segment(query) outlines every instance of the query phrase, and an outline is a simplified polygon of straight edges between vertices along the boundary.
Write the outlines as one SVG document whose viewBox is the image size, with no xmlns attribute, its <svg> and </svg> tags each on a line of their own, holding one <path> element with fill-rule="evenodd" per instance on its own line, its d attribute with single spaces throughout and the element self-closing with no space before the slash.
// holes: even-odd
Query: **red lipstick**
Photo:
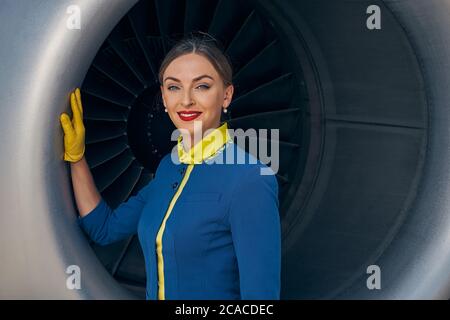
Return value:
<svg viewBox="0 0 450 320">
<path fill-rule="evenodd" d="M 185 110 L 187 111 L 183 111 L 177 112 L 177 113 L 182 120 L 185 121 L 191 121 L 195 119 L 200 116 L 202 112 L 196 111 L 189 111 Z"/>
</svg>

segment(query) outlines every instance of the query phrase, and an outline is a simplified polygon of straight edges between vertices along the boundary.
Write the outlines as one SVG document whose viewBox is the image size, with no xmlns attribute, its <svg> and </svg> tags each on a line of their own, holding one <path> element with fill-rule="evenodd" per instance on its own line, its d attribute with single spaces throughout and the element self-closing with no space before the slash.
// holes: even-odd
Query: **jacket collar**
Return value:
<svg viewBox="0 0 450 320">
<path fill-rule="evenodd" d="M 227 143 L 233 141 L 228 132 L 228 127 L 226 122 L 210 132 L 205 136 L 188 151 L 185 150 L 182 143 L 183 138 L 181 134 L 178 138 L 178 156 L 181 163 L 190 164 L 198 164 L 205 160 L 209 159 L 221 151 L 222 151 L 226 144 Z"/>
</svg>

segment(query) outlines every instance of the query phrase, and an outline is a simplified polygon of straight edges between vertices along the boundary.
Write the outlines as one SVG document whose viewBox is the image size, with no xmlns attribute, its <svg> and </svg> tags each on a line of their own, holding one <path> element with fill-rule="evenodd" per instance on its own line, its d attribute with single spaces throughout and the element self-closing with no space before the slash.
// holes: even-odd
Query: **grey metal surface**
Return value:
<svg viewBox="0 0 450 320">
<path fill-rule="evenodd" d="M 339 50 L 350 54 L 345 42 L 329 42 L 330 30 L 319 29 L 324 25 L 310 14 L 310 39 L 306 37 L 322 86 L 326 127 L 320 171 L 308 202 L 301 213 L 293 206 L 290 214 L 305 219 L 285 238 L 288 268 L 283 268 L 288 297 L 375 298 L 408 298 L 449 299 L 450 292 L 450 139 L 448 102 L 450 98 L 450 49 L 447 32 L 450 26 L 450 2 L 442 0 L 412 0 L 406 1 L 384 0 L 383 15 L 397 33 L 399 54 L 412 59 L 405 63 L 418 86 L 402 88 L 401 83 L 395 82 L 399 90 L 406 90 L 397 102 L 398 92 L 393 89 L 382 99 L 388 99 L 391 105 L 373 102 L 364 95 L 357 100 L 345 86 L 354 76 L 368 71 L 364 69 L 354 74 L 340 67 Z M 80 84 L 98 49 L 115 25 L 137 0 L 5 1 L 0 2 L 0 143 L 0 298 L 67 299 L 96 299 L 134 298 L 116 283 L 99 262 L 77 225 L 67 164 L 62 161 L 63 145 L 59 114 L 68 109 L 68 93 Z M 308 10 L 321 16 L 336 17 L 345 12 L 319 10 L 331 2 L 325 1 L 310 2 L 293 0 L 284 2 L 282 6 L 291 20 Z M 365 268 L 367 264 L 378 264 L 381 269 L 382 290 L 367 290 Z M 66 29 L 67 7 L 74 4 L 79 5 L 82 11 L 81 31 Z M 81 290 L 66 289 L 66 267 L 77 264 L 81 269 Z M 334 275 L 337 286 L 330 290 L 331 269 L 319 274 L 321 264 L 329 261 L 340 268 Z M 380 76 L 367 79 L 374 80 L 361 90 L 378 90 L 382 83 L 392 79 Z M 377 61 L 364 61 L 356 50 L 354 62 L 375 69 Z M 338 192 L 351 192 L 355 202 L 342 202 Z M 364 8 L 366 1 L 342 1 L 348 6 Z M 349 120 L 360 120 L 370 112 L 366 124 L 351 125 Z M 392 59 L 379 66 L 397 66 L 400 61 Z M 374 143 L 383 154 L 372 153 L 369 143 Z M 308 272 L 321 280 L 309 284 Z M 381 122 L 380 130 L 366 125 L 377 121 Z M 344 180 L 349 176 L 367 178 L 360 181 Z M 361 108 L 350 108 L 353 101 L 361 102 Z M 358 39 L 355 34 L 350 37 L 342 37 L 348 41 Z M 339 234 L 338 225 L 349 232 Z M 346 261 L 341 257 L 355 257 L 355 261 Z M 332 249 L 336 248 L 347 250 L 341 254 Z M 355 118 L 339 118 L 343 113 Z M 381 196 L 377 204 L 372 195 Z"/>
<path fill-rule="evenodd" d="M 311 114 L 321 114 L 321 122 L 316 122 L 315 127 L 322 125 L 320 147 L 321 153 L 316 162 L 319 168 L 308 199 L 300 199 L 306 189 L 299 188 L 287 215 L 297 215 L 296 223 L 286 227 L 282 293 L 285 298 L 338 298 L 355 297 L 384 298 L 386 286 L 395 284 L 386 280 L 386 271 L 381 264 L 382 290 L 370 290 L 366 287 L 367 267 L 378 262 L 378 258 L 385 252 L 409 215 L 423 171 L 427 131 L 427 104 L 422 73 L 407 35 L 410 31 L 403 28 L 387 7 L 380 3 L 382 30 L 369 31 L 366 26 L 367 1 L 333 1 L 319 0 L 314 2 L 289 1 L 289 5 L 283 2 L 283 10 L 291 21 L 304 21 L 298 27 L 296 33 L 303 36 L 311 53 L 321 91 L 321 105 L 311 110 Z M 353 285 L 359 285 L 358 289 L 348 290 Z"/>
<path fill-rule="evenodd" d="M 404 28 L 416 54 L 424 79 L 428 104 L 427 145 L 423 175 L 407 219 L 391 244 L 381 256 L 378 262 L 383 271 L 385 287 L 382 292 L 382 298 L 399 299 L 448 299 L 450 295 L 450 172 L 450 110 L 449 106 L 450 96 L 450 49 L 448 33 L 450 22 L 450 1 L 438 0 L 425 1 L 415 0 L 406 1 L 384 0 L 386 4 Z M 347 296 L 364 298 L 371 295 L 360 284 L 347 289 Z M 376 297 L 380 295 L 371 293 Z"/>
<path fill-rule="evenodd" d="M 0 99 L 0 141 L 2 145 L 0 173 L 0 298 L 64 299 L 95 298 L 99 299 L 128 298 L 133 297 L 116 283 L 99 262 L 77 225 L 67 164 L 62 161 L 63 151 L 62 133 L 59 121 L 59 114 L 70 109 L 68 102 L 68 93 L 80 84 L 100 45 L 118 21 L 134 4 L 137 0 L 56 0 L 50 1 L 6 0 L 0 2 Z M 66 286 L 66 267 L 77 264 L 81 270 L 81 290 L 69 290 Z M 78 5 L 81 10 L 81 30 L 69 30 L 66 26 L 67 15 L 66 10 L 69 5 Z"/>
<path fill-rule="evenodd" d="M 304 20 L 309 29 L 308 46 L 311 38 L 317 42 L 313 56 L 322 87 L 324 135 L 319 173 L 310 197 L 298 217 L 298 223 L 285 235 L 284 278 L 284 295 L 289 298 L 331 298 L 386 299 L 407 298 L 448 299 L 450 295 L 449 284 L 449 241 L 448 152 L 449 148 L 448 121 L 448 68 L 450 56 L 447 35 L 450 8 L 448 1 L 385 1 L 378 3 L 381 7 L 382 29 L 373 33 L 364 28 L 368 1 L 348 1 L 332 2 L 319 0 L 314 2 L 291 1 L 282 9 L 293 20 Z M 381 269 L 381 290 L 369 290 L 366 285 L 367 278 L 366 267 L 376 264 Z"/>
</svg>

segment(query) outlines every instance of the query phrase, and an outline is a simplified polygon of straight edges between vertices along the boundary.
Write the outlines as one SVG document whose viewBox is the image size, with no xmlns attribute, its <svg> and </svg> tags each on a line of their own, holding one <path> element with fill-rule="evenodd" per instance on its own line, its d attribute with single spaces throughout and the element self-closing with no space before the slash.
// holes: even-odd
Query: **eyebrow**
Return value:
<svg viewBox="0 0 450 320">
<path fill-rule="evenodd" d="M 214 81 L 214 79 L 210 76 L 205 74 L 203 75 L 202 75 L 193 79 L 193 82 L 197 81 L 203 78 L 208 78 Z M 177 82 L 182 82 L 178 79 L 173 77 L 166 77 L 168 78 L 164 79 L 164 83 L 167 80 L 173 80 Z"/>
</svg>

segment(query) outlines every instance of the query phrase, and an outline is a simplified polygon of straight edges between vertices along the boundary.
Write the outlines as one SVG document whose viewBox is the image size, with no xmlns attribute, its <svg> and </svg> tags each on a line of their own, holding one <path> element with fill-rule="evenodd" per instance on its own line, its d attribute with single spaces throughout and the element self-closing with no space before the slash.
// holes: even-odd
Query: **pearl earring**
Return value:
<svg viewBox="0 0 450 320">
<path fill-rule="evenodd" d="M 168 111 L 166 107 L 164 110 L 167 114 Z"/>
<path fill-rule="evenodd" d="M 223 111 L 225 113 L 227 113 L 227 108 L 224 108 Z"/>
</svg>

